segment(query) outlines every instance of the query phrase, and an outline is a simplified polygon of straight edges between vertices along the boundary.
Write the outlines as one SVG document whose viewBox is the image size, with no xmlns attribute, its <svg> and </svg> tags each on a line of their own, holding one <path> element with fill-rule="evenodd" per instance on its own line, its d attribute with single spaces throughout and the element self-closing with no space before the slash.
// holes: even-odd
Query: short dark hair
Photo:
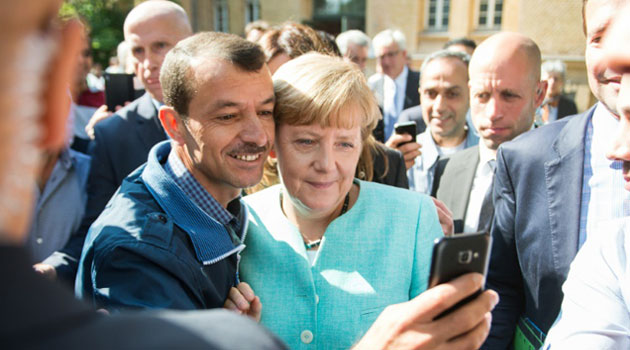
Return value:
<svg viewBox="0 0 630 350">
<path fill-rule="evenodd" d="M 475 50 L 477 45 L 476 44 L 474 40 L 468 38 L 462 37 L 461 38 L 457 38 L 450 40 L 444 44 L 443 49 L 447 49 L 451 46 L 458 45 L 462 45 L 470 48 L 474 50 Z"/>
<path fill-rule="evenodd" d="M 285 54 L 292 59 L 296 58 L 306 53 L 314 51 L 324 54 L 335 56 L 341 56 L 335 52 L 335 47 L 333 47 L 312 28 L 306 25 L 293 22 L 286 22 L 279 27 L 266 32 L 259 41 L 266 55 L 267 62 L 279 54 Z"/>
<path fill-rule="evenodd" d="M 165 104 L 174 108 L 177 113 L 184 118 L 188 115 L 188 107 L 198 88 L 191 67 L 193 59 L 203 56 L 204 58 L 224 60 L 233 64 L 244 71 L 251 72 L 260 70 L 265 63 L 265 56 L 261 49 L 258 45 L 233 34 L 210 32 L 202 32 L 181 41 L 167 54 L 161 68 L 160 81 L 163 92 Z"/>
<path fill-rule="evenodd" d="M 467 69 L 470 62 L 471 57 L 467 53 L 443 49 L 433 53 L 424 60 L 421 66 L 420 70 L 421 76 L 426 68 L 429 64 L 431 62 L 435 60 L 442 59 L 455 59 L 460 61 L 464 64 Z M 466 69 L 467 81 L 468 79 L 468 70 Z M 421 79 L 419 83 L 421 84 Z"/>
</svg>

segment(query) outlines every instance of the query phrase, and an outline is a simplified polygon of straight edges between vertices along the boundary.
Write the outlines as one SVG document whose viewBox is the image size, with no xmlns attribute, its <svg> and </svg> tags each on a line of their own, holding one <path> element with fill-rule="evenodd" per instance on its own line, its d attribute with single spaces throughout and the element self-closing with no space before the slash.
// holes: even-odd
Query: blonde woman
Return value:
<svg viewBox="0 0 630 350">
<path fill-rule="evenodd" d="M 363 76 L 357 67 L 338 58 L 311 53 L 285 63 L 274 75 L 276 138 L 274 147 L 281 183 L 244 198 L 251 210 L 245 249 L 240 265 L 241 279 L 249 284 L 262 303 L 261 323 L 278 335 L 294 350 L 302 347 L 331 348 L 348 348 L 360 338 L 386 306 L 412 299 L 426 289 L 433 240 L 443 234 L 435 207 L 429 197 L 411 191 L 355 179 L 355 171 L 362 152 L 369 151 L 371 143 L 375 142 L 371 134 L 380 112 Z"/>
</svg>

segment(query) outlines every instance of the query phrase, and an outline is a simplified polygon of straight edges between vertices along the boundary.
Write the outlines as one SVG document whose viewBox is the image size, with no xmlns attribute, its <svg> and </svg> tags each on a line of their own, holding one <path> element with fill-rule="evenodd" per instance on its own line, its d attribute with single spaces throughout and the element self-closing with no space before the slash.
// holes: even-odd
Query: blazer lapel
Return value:
<svg viewBox="0 0 630 350">
<path fill-rule="evenodd" d="M 137 114 L 138 118 L 136 118 L 137 126 L 136 130 L 139 138 L 147 151 L 151 149 L 157 143 L 166 139 L 166 135 L 159 122 L 158 116 L 158 112 L 149 94 L 145 93 L 140 99 L 137 110 Z"/>
<path fill-rule="evenodd" d="M 479 161 L 478 145 L 455 154 L 451 158 L 444 171 L 437 194 L 438 199 L 442 200 L 453 213 L 453 218 L 464 220 L 477 165 Z"/>
<path fill-rule="evenodd" d="M 404 100 L 403 110 L 409 108 L 419 105 L 419 101 L 416 102 L 412 97 L 419 96 L 419 91 L 418 93 L 419 85 L 419 75 L 413 71 L 409 70 L 406 83 L 405 99 Z"/>
<path fill-rule="evenodd" d="M 595 108 L 591 108 L 589 111 L 578 117 L 570 119 L 560 132 L 552 144 L 552 148 L 556 153 L 556 158 L 545 163 L 545 180 L 549 205 L 549 218 L 552 244 L 553 260 L 556 264 L 556 269 L 567 269 L 578 250 L 578 239 L 584 157 L 584 142 L 587 124 L 591 119 Z M 558 271 L 564 275 L 568 271 Z"/>
</svg>

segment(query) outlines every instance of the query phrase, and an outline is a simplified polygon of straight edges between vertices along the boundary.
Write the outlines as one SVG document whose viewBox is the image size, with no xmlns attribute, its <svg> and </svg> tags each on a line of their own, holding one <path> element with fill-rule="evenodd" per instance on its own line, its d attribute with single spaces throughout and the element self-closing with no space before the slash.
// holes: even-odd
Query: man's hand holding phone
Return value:
<svg viewBox="0 0 630 350">
<path fill-rule="evenodd" d="M 444 317 L 436 319 L 442 313 L 482 288 L 484 279 L 482 275 L 477 273 L 471 273 L 459 277 L 449 282 L 437 286 L 426 291 L 410 301 L 389 306 L 382 313 L 354 349 L 478 349 L 486 338 L 489 331 L 491 320 L 490 312 L 498 302 L 498 295 L 494 291 L 486 290 L 474 299 Z"/>
<path fill-rule="evenodd" d="M 416 127 L 415 122 L 410 122 L 406 123 L 395 124 L 395 132 L 387 141 L 385 145 L 391 148 L 396 149 L 402 153 L 405 161 L 406 169 L 410 169 L 413 165 L 417 156 L 421 155 L 420 149 L 422 146 L 416 142 L 416 137 L 415 133 Z"/>
</svg>

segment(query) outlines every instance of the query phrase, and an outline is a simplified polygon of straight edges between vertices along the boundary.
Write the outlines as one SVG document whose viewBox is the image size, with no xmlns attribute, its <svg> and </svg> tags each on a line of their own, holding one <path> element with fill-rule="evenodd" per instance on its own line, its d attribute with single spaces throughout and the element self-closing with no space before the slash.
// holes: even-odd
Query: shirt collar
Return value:
<svg viewBox="0 0 630 350">
<path fill-rule="evenodd" d="M 151 100 L 157 111 L 158 110 L 159 112 L 160 107 L 164 106 L 164 103 L 157 100 L 152 97 L 151 96 Z"/>
<path fill-rule="evenodd" d="M 479 149 L 480 165 L 484 165 L 488 163 L 491 160 L 496 160 L 496 151 L 494 151 L 488 148 L 485 144 L 482 139 L 479 139 Z"/>
<path fill-rule="evenodd" d="M 393 81 L 396 85 L 398 90 L 401 91 L 405 91 L 406 83 L 409 70 L 407 66 L 405 64 L 402 71 L 395 79 L 391 79 L 388 75 L 384 75 L 387 80 Z"/>
<path fill-rule="evenodd" d="M 212 264 L 244 249 L 244 244 L 234 244 L 225 226 L 209 215 L 193 202 L 166 171 L 164 166 L 171 151 L 171 141 L 164 141 L 155 145 L 150 151 L 146 165 L 141 175 L 142 180 L 154 199 L 168 216 L 173 220 L 174 224 L 181 228 L 190 238 L 198 259 L 204 264 Z M 248 215 L 240 203 L 242 221 L 238 234 L 242 242 L 245 238 Z"/>
<path fill-rule="evenodd" d="M 619 123 L 619 119 L 612 113 L 599 101 L 592 116 L 593 134 L 593 140 L 606 140 L 610 138 L 610 135 L 614 135 L 616 133 Z"/>
<path fill-rule="evenodd" d="M 237 210 L 234 215 L 220 204 L 195 178 L 190 171 L 186 168 L 176 152 L 172 150 L 164 167 L 165 171 L 172 177 L 175 182 L 194 203 L 205 212 L 223 225 L 227 225 L 233 220 L 238 213 L 240 206 L 227 206 L 233 210 Z M 240 196 L 235 199 L 238 203 Z"/>
</svg>

